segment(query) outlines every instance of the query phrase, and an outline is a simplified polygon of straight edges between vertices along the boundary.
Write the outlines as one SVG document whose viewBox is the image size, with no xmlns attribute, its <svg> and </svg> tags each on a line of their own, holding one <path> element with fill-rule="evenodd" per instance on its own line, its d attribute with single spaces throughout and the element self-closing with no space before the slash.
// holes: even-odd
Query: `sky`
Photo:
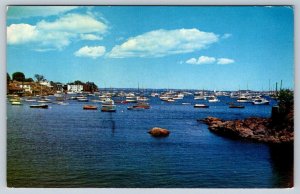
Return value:
<svg viewBox="0 0 300 194">
<path fill-rule="evenodd" d="M 294 89 L 294 14 L 293 7 L 285 6 L 9 6 L 7 10 L 7 71 L 11 76 L 13 72 L 22 71 L 27 78 L 34 78 L 34 74 L 42 74 L 47 80 L 65 83 L 77 80 L 95 82 L 100 88 L 165 88 L 182 89 L 237 90 L 241 89 L 262 90 L 274 89 L 276 83 L 282 81 L 283 88 Z"/>
</svg>

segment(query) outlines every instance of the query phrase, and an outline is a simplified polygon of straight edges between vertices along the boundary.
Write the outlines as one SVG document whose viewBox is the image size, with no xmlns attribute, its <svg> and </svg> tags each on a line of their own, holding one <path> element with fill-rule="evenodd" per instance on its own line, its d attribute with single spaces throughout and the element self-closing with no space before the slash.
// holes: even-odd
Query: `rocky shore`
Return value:
<svg viewBox="0 0 300 194">
<path fill-rule="evenodd" d="M 294 139 L 294 131 L 289 128 L 285 128 L 277 129 L 279 128 L 272 123 L 272 119 L 262 118 L 249 118 L 242 120 L 232 120 L 226 121 L 213 117 L 208 117 L 204 119 L 199 119 L 197 120 L 207 124 L 210 131 L 221 135 L 230 137 L 235 138 L 240 138 L 252 140 L 260 142 L 273 143 L 279 144 L 282 143 L 293 143 Z"/>
</svg>

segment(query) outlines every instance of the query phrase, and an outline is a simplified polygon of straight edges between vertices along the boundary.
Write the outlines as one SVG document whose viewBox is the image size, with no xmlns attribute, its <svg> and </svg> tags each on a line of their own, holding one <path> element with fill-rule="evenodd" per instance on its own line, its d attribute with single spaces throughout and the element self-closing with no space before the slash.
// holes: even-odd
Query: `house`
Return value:
<svg viewBox="0 0 300 194">
<path fill-rule="evenodd" d="M 51 87 L 52 87 L 50 82 L 48 81 L 40 81 L 39 84 L 44 86 Z"/>
<path fill-rule="evenodd" d="M 21 84 L 19 87 L 23 89 L 24 89 L 24 91 L 32 94 L 32 88 L 30 84 Z"/>
<path fill-rule="evenodd" d="M 83 85 L 67 85 L 67 91 L 70 92 L 79 93 L 83 91 Z"/>
</svg>

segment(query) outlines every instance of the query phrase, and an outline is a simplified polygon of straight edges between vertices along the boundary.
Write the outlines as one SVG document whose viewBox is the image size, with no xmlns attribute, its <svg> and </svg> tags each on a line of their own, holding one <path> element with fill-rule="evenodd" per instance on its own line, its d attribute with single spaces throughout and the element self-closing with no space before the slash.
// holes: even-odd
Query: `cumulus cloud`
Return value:
<svg viewBox="0 0 300 194">
<path fill-rule="evenodd" d="M 128 40 L 121 44 L 114 47 L 113 48 L 107 56 L 113 58 L 138 57 L 160 57 L 168 55 L 192 52 L 203 49 L 214 43 L 218 41 L 218 35 L 211 32 L 204 32 L 194 28 L 194 29 L 159 30 L 151 31 L 141 35 L 134 37 L 129 38 Z"/>
<path fill-rule="evenodd" d="M 80 57 L 89 57 L 94 59 L 99 57 L 103 56 L 106 50 L 104 46 L 97 46 L 93 47 L 85 46 L 81 48 L 74 53 L 75 56 Z"/>
<path fill-rule="evenodd" d="M 80 38 L 83 40 L 102 40 L 103 38 L 97 35 L 91 34 L 80 34 Z"/>
<path fill-rule="evenodd" d="M 201 56 L 197 59 L 195 58 L 191 58 L 186 61 L 187 64 L 199 65 L 206 64 L 213 64 L 215 63 L 223 65 L 228 64 L 234 63 L 234 60 L 232 59 L 224 58 L 220 58 L 216 59 L 215 57 Z"/>
<path fill-rule="evenodd" d="M 7 29 L 7 42 L 10 44 L 19 44 L 26 43 L 31 41 L 35 41 L 38 36 L 39 33 L 35 26 L 34 26 L 27 24 L 21 23 L 23 24 L 11 24 Z"/>
<path fill-rule="evenodd" d="M 198 61 L 196 58 L 192 58 L 186 61 L 186 63 L 191 64 L 198 64 L 196 65 L 201 64 L 211 64 L 215 62 L 216 60 L 214 57 L 202 56 L 201 55 L 198 59 Z"/>
<path fill-rule="evenodd" d="M 226 64 L 230 64 L 236 62 L 232 59 L 224 58 L 220 58 L 217 60 L 217 64 L 225 65 Z"/>
<path fill-rule="evenodd" d="M 22 18 L 35 17 L 39 16 L 44 17 L 55 15 L 62 14 L 67 12 L 78 8 L 78 6 L 9 6 L 7 10 L 7 16 L 8 18 L 17 19 Z"/>
<path fill-rule="evenodd" d="M 54 21 L 47 21 L 43 20 L 39 22 L 35 25 L 23 24 L 12 24 L 7 27 L 7 43 L 16 45 L 17 44 L 31 43 L 35 43 L 37 47 L 50 47 L 54 48 L 61 49 L 70 44 L 73 40 L 77 40 L 77 38 L 88 39 L 100 39 L 100 35 L 104 34 L 107 29 L 107 25 L 104 23 L 89 15 L 73 14 L 68 14 L 61 17 Z"/>
</svg>

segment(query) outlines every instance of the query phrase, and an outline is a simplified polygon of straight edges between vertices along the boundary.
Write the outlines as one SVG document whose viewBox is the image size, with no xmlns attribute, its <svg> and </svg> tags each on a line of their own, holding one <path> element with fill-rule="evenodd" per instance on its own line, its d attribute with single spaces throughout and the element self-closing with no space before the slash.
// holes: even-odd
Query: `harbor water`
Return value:
<svg viewBox="0 0 300 194">
<path fill-rule="evenodd" d="M 252 117 L 270 117 L 272 107 L 276 102 L 272 100 L 270 105 L 254 105 L 247 103 L 245 109 L 229 109 L 227 103 L 234 100 L 228 97 L 219 97 L 220 102 L 214 103 L 199 100 L 198 103 L 205 102 L 211 106 L 206 109 L 193 108 L 193 96 L 188 96 L 181 100 L 170 103 L 161 101 L 159 98 L 149 97 L 150 109 L 137 111 L 126 109 L 131 104 L 118 104 L 116 112 L 101 112 L 101 110 L 83 110 L 83 105 L 90 104 L 101 107 L 101 103 L 68 101 L 68 105 L 49 104 L 49 109 L 32 109 L 28 106 L 33 102 L 23 102 L 23 106 L 13 106 L 7 102 L 7 181 L 9 187 L 88 187 L 111 188 L 261 188 L 290 187 L 293 179 L 293 158 L 284 151 L 270 145 L 243 140 L 226 138 L 210 132 L 208 126 L 196 120 L 210 116 L 231 120 Z M 171 133 L 167 138 L 155 138 L 147 133 L 153 127 L 167 128 Z M 183 101 L 192 105 L 183 105 Z"/>
</svg>

